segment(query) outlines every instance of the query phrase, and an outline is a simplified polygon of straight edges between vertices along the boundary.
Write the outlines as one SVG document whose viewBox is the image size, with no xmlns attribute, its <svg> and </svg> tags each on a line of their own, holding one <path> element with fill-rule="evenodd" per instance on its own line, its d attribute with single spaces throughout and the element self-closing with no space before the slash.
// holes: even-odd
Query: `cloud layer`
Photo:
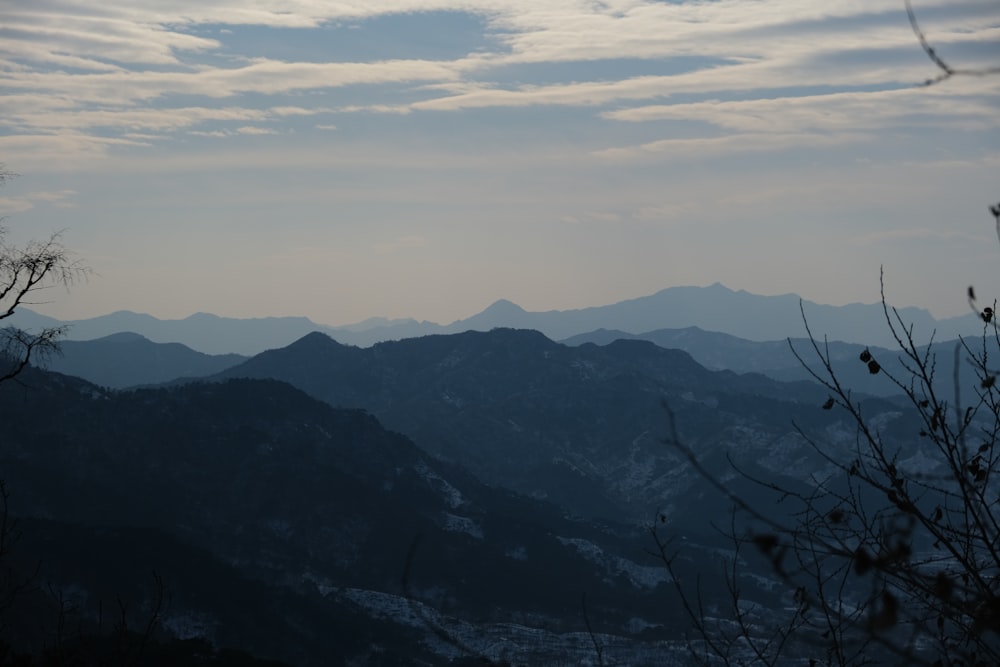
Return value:
<svg viewBox="0 0 1000 667">
<path fill-rule="evenodd" d="M 884 128 L 900 121 L 988 124 L 1000 90 L 995 82 L 940 96 L 917 97 L 912 90 L 894 93 L 936 73 L 920 50 L 896 0 L 807 3 L 790 0 L 763 3 L 740 0 L 675 3 L 629 0 L 614 2 L 471 2 L 436 0 L 374 3 L 274 2 L 251 9 L 242 2 L 163 2 L 151 7 L 124 2 L 86 3 L 67 0 L 44 0 L 5 9 L 0 46 L 0 87 L 4 106 L 2 150 L 15 162 L 23 149 L 17 137 L 44 137 L 70 154 L 133 145 L 128 133 L 143 133 L 143 144 L 189 131 L 232 137 L 253 122 L 259 133 L 282 133 L 290 116 L 316 115 L 318 124 L 333 125 L 339 113 L 433 111 L 522 107 L 598 107 L 607 121 L 700 119 L 731 132 L 781 131 L 785 135 L 804 124 L 830 131 Z M 471 15 L 482 27 L 476 48 L 455 59 L 323 59 L 322 40 L 336 41 L 343 30 L 372 30 L 372 42 L 378 42 L 378 19 L 417 13 L 440 16 L 444 31 L 452 14 Z M 987 63 L 1000 39 L 1000 18 L 989 0 L 925 2 L 918 7 L 940 54 L 954 54 L 964 68 Z M 280 60 L 252 52 L 231 37 L 238 31 L 252 37 L 277 28 L 319 40 L 311 61 Z M 569 64 L 564 82 L 533 83 L 539 65 Z M 629 62 L 654 62 L 674 71 L 658 75 L 635 75 Z M 301 94 L 322 100 L 343 89 L 336 104 L 305 105 Z M 600 77 L 588 76 L 589 64 L 602 61 L 621 65 L 600 68 Z M 392 102 L 376 101 L 386 85 L 397 88 Z M 692 97 L 723 96 L 729 99 L 691 102 Z"/>
<path fill-rule="evenodd" d="M 654 291 L 671 283 L 727 281 L 760 291 L 797 289 L 764 270 L 786 261 L 787 272 L 815 272 L 813 299 L 853 300 L 883 260 L 918 273 L 936 242 L 972 248 L 989 235 L 974 228 L 949 229 L 950 219 L 984 188 L 1000 154 L 1000 76 L 960 76 L 929 88 L 919 85 L 939 73 L 915 40 L 901 0 L 689 0 L 564 0 L 220 1 L 164 0 L 156 3 L 37 0 L 3 8 L 0 33 L 0 162 L 35 179 L 5 191 L 0 210 L 29 220 L 84 221 L 79 244 L 113 260 L 104 272 L 131 285 L 88 296 L 115 308 L 138 307 L 143 275 L 173 275 L 169 266 L 127 259 L 168 247 L 208 275 L 237 234 L 242 255 L 230 268 L 236 285 L 259 285 L 260 277 L 246 275 L 256 258 L 291 280 L 309 267 L 309 282 L 342 281 L 378 267 L 382 292 L 364 297 L 342 293 L 360 319 L 372 315 L 456 318 L 496 298 L 538 298 L 537 307 L 581 306 Z M 913 4 L 928 39 L 951 66 L 969 69 L 997 67 L 1000 17 L 995 0 L 919 0 Z M 940 303 L 951 288 L 915 280 L 906 300 Z M 233 286 L 217 301 L 271 315 L 281 308 L 255 303 Z M 185 304 L 202 297 L 194 281 L 173 298 Z M 279 282 L 259 288 L 279 299 L 297 289 Z M 450 309 L 417 294 L 441 293 L 451 283 Z M 964 280 L 993 274 L 985 255 Z M 156 224 L 198 240 L 204 251 L 171 236 Z M 864 266 L 860 277 L 840 275 L 845 261 Z M 925 244 L 909 258 L 896 253 L 900 243 Z M 782 244 L 820 245 L 811 261 L 808 248 L 782 252 Z M 342 322 L 352 315 L 320 312 L 316 318 Z M 303 304 L 326 298 L 322 290 L 303 297 Z M 669 263 L 653 251 L 669 247 Z M 204 302 L 192 309 L 224 311 Z M 70 202 L 76 218 L 61 217 Z"/>
</svg>

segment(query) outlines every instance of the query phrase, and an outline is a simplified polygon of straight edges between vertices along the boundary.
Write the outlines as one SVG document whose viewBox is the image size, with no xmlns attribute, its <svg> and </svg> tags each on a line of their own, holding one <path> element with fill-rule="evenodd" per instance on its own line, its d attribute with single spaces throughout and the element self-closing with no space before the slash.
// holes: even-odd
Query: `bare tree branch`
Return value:
<svg viewBox="0 0 1000 667">
<path fill-rule="evenodd" d="M 0 321 L 10 318 L 21 306 L 37 304 L 33 299 L 38 292 L 56 286 L 69 287 L 90 274 L 89 268 L 82 264 L 61 242 L 61 231 L 42 241 L 31 241 L 22 246 L 10 241 L 8 229 L 0 223 Z M 36 358 L 58 351 L 58 339 L 66 332 L 62 327 L 51 327 L 32 332 L 15 327 L 0 328 L 0 382 L 14 379 Z M 0 166 L 0 185 L 16 176 Z"/>
<path fill-rule="evenodd" d="M 922 49 L 935 66 L 940 70 L 940 74 L 923 82 L 924 87 L 938 83 L 955 75 L 964 75 L 981 76 L 1000 73 L 1000 66 L 996 67 L 976 69 L 968 68 L 955 68 L 948 64 L 931 45 L 919 25 L 910 0 L 904 0 L 907 16 L 912 29 Z"/>
</svg>

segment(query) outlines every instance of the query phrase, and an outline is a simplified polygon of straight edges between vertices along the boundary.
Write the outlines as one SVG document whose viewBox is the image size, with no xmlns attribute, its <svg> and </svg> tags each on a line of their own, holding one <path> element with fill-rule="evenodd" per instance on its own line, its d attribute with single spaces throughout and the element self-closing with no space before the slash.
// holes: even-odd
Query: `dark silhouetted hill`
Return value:
<svg viewBox="0 0 1000 667">
<path fill-rule="evenodd" d="M 568 345 L 594 344 L 605 345 L 617 340 L 647 340 L 667 349 L 679 349 L 688 353 L 699 363 L 712 370 L 729 370 L 739 373 L 759 373 L 781 381 L 816 381 L 810 371 L 822 371 L 822 365 L 810 341 L 804 338 L 758 342 L 690 327 L 683 329 L 664 329 L 638 334 L 602 329 L 571 337 L 561 342 Z M 902 389 L 882 376 L 872 376 L 865 365 L 857 363 L 860 353 L 867 348 L 877 358 L 881 360 L 884 368 L 900 377 L 907 377 L 903 364 L 909 361 L 897 350 L 849 343 L 816 341 L 820 348 L 827 355 L 840 382 L 857 392 L 887 397 L 902 395 Z M 969 355 L 964 345 L 982 351 L 984 343 L 990 356 L 997 353 L 997 340 L 970 336 L 961 341 L 955 340 L 936 342 L 931 351 L 936 357 L 936 375 L 940 383 L 938 390 L 953 396 L 956 371 L 961 387 L 971 387 L 976 383 L 972 367 L 965 362 Z M 921 356 L 927 355 L 927 345 L 917 347 Z"/>
<path fill-rule="evenodd" d="M 122 388 L 139 385 L 164 383 L 177 378 L 198 377 L 213 374 L 244 361 L 246 356 L 234 354 L 210 355 L 198 352 L 180 343 L 155 343 L 136 333 L 122 332 L 94 340 L 84 341 L 69 340 L 60 342 L 60 352 L 41 361 L 39 365 L 50 370 L 84 378 L 98 385 L 113 388 Z"/>
<path fill-rule="evenodd" d="M 648 341 L 619 340 L 604 346 L 586 344 L 576 347 L 557 344 L 536 331 L 498 329 L 493 331 L 431 336 L 377 344 L 368 349 L 343 345 L 316 332 L 285 348 L 264 352 L 216 377 L 278 378 L 332 405 L 369 410 L 390 428 L 406 434 L 427 452 L 468 469 L 485 482 L 554 501 L 578 515 L 642 517 L 653 507 L 689 502 L 693 497 L 685 491 L 697 484 L 664 443 L 670 428 L 663 401 L 676 413 L 680 435 L 714 456 L 729 455 L 757 466 L 762 461 L 782 475 L 781 456 L 803 456 L 804 442 L 795 425 L 819 432 L 835 427 L 835 416 L 819 408 L 828 395 L 813 382 L 784 383 L 756 374 L 739 375 L 726 371 L 709 371 L 680 350 L 664 349 Z M 780 457 L 773 454 L 774 443 L 783 443 Z"/>
<path fill-rule="evenodd" d="M 587 590 L 590 623 L 617 636 L 630 664 L 645 664 L 629 646 L 636 616 L 663 622 L 664 574 L 646 559 L 641 533 L 626 526 L 605 527 L 568 519 L 557 507 L 484 486 L 458 468 L 437 461 L 363 411 L 336 409 L 276 380 L 240 380 L 113 392 L 71 377 L 31 369 L 20 384 L 0 384 L 0 463 L 15 510 L 26 528 L 20 546 L 27 562 L 44 553 L 42 576 L 54 591 L 72 591 L 84 620 L 98 618 L 102 604 L 115 610 L 116 596 L 132 601 L 137 621 L 149 607 L 148 578 L 153 569 L 163 577 L 173 599 L 161 622 L 177 638 L 205 635 L 211 642 L 302 665 L 443 663 L 464 653 L 441 637 L 484 651 L 495 650 L 497 633 L 516 623 L 523 641 L 510 647 L 525 662 L 538 664 L 547 650 L 581 661 L 592 649 L 558 633 L 586 631 L 578 610 L 580 590 Z M 339 359 L 343 347 L 315 334 L 296 343 L 309 358 Z"/>
</svg>

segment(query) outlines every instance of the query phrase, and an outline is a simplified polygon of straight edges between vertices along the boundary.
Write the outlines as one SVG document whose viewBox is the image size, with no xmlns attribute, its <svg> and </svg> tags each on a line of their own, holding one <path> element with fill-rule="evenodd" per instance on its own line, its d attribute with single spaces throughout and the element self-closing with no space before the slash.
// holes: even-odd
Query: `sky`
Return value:
<svg viewBox="0 0 1000 667">
<path fill-rule="evenodd" d="M 0 164 L 20 175 L 0 189 L 0 215 L 16 243 L 62 231 L 62 242 L 94 271 L 85 282 L 39 294 L 34 310 L 72 320 L 126 309 L 172 319 L 203 311 L 231 317 L 302 315 L 332 326 L 379 316 L 447 322 L 474 314 L 502 297 L 533 311 L 609 304 L 678 285 L 722 284 L 760 294 L 795 294 L 834 305 L 878 301 L 880 267 L 891 303 L 926 308 L 939 318 L 967 312 L 966 288 L 974 284 L 982 301 L 1000 297 L 1000 243 L 987 207 L 1000 201 L 1000 75 L 961 74 L 924 86 L 941 73 L 922 50 L 900 0 L 212 0 L 31 0 L 0 0 Z M 913 0 L 914 13 L 931 46 L 955 70 L 982 70 L 1000 66 L 1000 3 L 996 0 Z"/>
</svg>

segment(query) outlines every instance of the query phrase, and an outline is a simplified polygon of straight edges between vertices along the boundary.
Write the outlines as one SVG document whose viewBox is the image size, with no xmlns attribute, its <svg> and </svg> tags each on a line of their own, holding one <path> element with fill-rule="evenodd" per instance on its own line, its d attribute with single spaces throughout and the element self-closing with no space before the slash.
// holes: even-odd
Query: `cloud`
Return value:
<svg viewBox="0 0 1000 667">
<path fill-rule="evenodd" d="M 691 103 L 645 106 L 606 112 L 602 116 L 608 119 L 631 122 L 642 122 L 672 120 L 695 120 L 737 132 L 762 132 L 870 130 L 903 126 L 933 126 L 950 125 L 968 129 L 989 129 L 997 126 L 995 99 L 989 99 L 988 94 L 1000 95 L 1000 85 L 988 82 L 984 85 L 925 89 L 908 88 L 884 91 L 843 92 L 814 95 L 787 96 L 726 101 L 713 100 Z"/>
<path fill-rule="evenodd" d="M 119 70 L 82 75 L 60 71 L 41 71 L 0 75 L 0 84 L 12 91 L 25 90 L 61 96 L 69 96 L 79 104 L 126 105 L 152 101 L 170 95 L 193 95 L 213 99 L 221 99 L 245 93 L 272 95 L 349 86 L 446 79 L 456 77 L 458 68 L 448 63 L 415 60 L 368 63 L 341 63 L 287 62 L 262 58 L 248 64 L 236 67 L 200 67 L 184 71 L 133 71 Z"/>
<path fill-rule="evenodd" d="M 247 135 L 269 135 L 278 134 L 277 130 L 253 126 L 241 126 L 234 131 L 238 134 Z"/>
<path fill-rule="evenodd" d="M 851 132 L 835 134 L 774 132 L 770 133 L 745 133 L 706 138 L 689 138 L 663 139 L 635 146 L 619 147 L 595 151 L 594 156 L 609 161 L 704 159 L 726 154 L 756 152 L 770 152 L 833 147 L 852 142 L 860 142 L 873 139 L 873 135 Z"/>
<path fill-rule="evenodd" d="M 43 202 L 61 208 L 71 208 L 75 205 L 72 199 L 78 192 L 69 189 L 56 191 L 39 191 L 27 193 L 16 197 L 0 197 L 0 215 L 8 215 L 23 212 L 35 208 L 38 202 Z"/>
<path fill-rule="evenodd" d="M 18 135 L 0 136 L 0 153 L 9 164 L 16 164 L 21 171 L 49 169 L 61 170 L 92 169 L 107 157 L 113 148 L 134 147 L 148 147 L 150 144 L 141 140 L 99 136 L 80 133 L 63 133 L 56 135 Z"/>
<path fill-rule="evenodd" d="M 25 197 L 0 197 L 0 215 L 4 216 L 29 210 L 34 208 L 34 203 Z"/>
<path fill-rule="evenodd" d="M 216 138 L 223 138 L 233 136 L 233 131 L 224 130 L 202 131 L 193 130 L 187 133 L 193 136 Z"/>
<path fill-rule="evenodd" d="M 772 58 L 767 60 L 735 61 L 674 75 L 653 75 L 629 77 L 608 81 L 588 81 L 547 85 L 524 84 L 510 89 L 491 85 L 467 86 L 463 92 L 415 102 L 410 105 L 413 109 L 445 111 L 497 107 L 562 106 L 598 106 L 696 94 L 743 93 L 752 91 L 783 90 L 798 88 L 886 86 L 890 88 L 909 87 L 926 77 L 927 68 L 920 62 L 900 67 L 887 68 L 858 65 L 842 67 L 818 64 L 813 68 L 804 68 L 801 62 L 793 59 Z M 639 110 L 630 118 L 631 109 L 608 112 L 606 117 L 621 120 L 638 120 Z M 651 108 L 647 113 L 659 112 L 665 118 L 672 103 Z"/>
<path fill-rule="evenodd" d="M 544 3 L 522 0 L 397 0 L 391 3 L 276 0 L 268 2 L 165 0 L 154 5 L 117 1 L 86 5 L 73 0 L 40 0 L 6 9 L 0 47 L 0 88 L 5 112 L 0 127 L 8 136 L 34 137 L 56 135 L 82 159 L 178 132 L 232 138 L 251 133 L 275 133 L 297 116 L 340 113 L 387 114 L 537 107 L 597 107 L 601 122 L 696 120 L 734 134 L 728 141 L 702 135 L 701 145 L 760 151 L 746 134 L 769 131 L 772 118 L 787 123 L 780 132 L 816 146 L 822 132 L 870 130 L 895 121 L 929 125 L 944 122 L 980 129 L 990 126 L 987 112 L 996 100 L 964 94 L 950 98 L 893 91 L 936 73 L 915 42 L 898 0 L 829 0 L 820 4 L 797 0 L 690 2 L 556 0 Z M 479 46 L 451 60 L 334 56 L 317 43 L 314 61 L 268 57 L 253 50 L 254 37 L 272 29 L 297 30 L 308 40 L 325 30 L 416 12 L 457 12 L 478 17 L 484 27 Z M 928 18 L 924 26 L 940 50 L 972 48 L 956 66 L 970 65 L 1000 36 L 990 0 L 929 0 L 919 8 Z M 538 66 L 573 65 L 555 80 L 540 80 Z M 639 153 L 681 150 L 683 145 L 646 142 Z M 654 73 L 638 73 L 629 62 L 649 62 Z M 606 60 L 596 75 L 586 65 Z"/>
<path fill-rule="evenodd" d="M 51 131 L 62 129 L 80 130 L 116 127 L 134 131 L 139 130 L 172 131 L 212 121 L 228 121 L 237 122 L 270 120 L 283 116 L 274 110 L 233 107 L 183 107 L 179 108 L 154 108 L 111 110 L 81 110 L 69 116 L 56 112 L 41 113 L 29 118 L 15 111 L 10 120 L 20 124 Z M 314 113 L 324 113 L 319 110 Z"/>
<path fill-rule="evenodd" d="M 12 53 L 32 63 L 64 66 L 71 63 L 75 67 L 100 70 L 109 68 L 109 63 L 156 65 L 178 65 L 176 51 L 203 51 L 219 47 L 218 41 L 187 34 L 169 27 L 163 17 L 106 3 L 103 11 L 86 11 L 76 3 L 62 2 L 39 2 L 4 8 L 4 28 L 16 38 L 4 40 L 7 46 L 0 47 L 0 52 Z M 73 60 L 68 60 L 66 54 L 73 54 Z"/>
<path fill-rule="evenodd" d="M 373 104 L 369 105 L 349 105 L 336 109 L 340 113 L 364 113 L 387 114 L 394 114 L 405 115 L 410 113 L 414 110 L 410 106 L 404 105 Z"/>
</svg>

